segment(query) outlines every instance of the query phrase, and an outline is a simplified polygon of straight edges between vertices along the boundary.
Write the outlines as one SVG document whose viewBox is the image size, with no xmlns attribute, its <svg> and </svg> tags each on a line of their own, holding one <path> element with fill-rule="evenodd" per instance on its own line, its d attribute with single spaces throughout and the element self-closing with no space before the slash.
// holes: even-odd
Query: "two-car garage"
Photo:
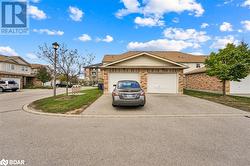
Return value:
<svg viewBox="0 0 250 166">
<path fill-rule="evenodd" d="M 177 73 L 148 73 L 147 76 L 147 92 L 150 93 L 178 93 L 178 80 Z M 112 92 L 113 88 L 114 89 L 113 85 L 117 83 L 120 80 L 134 80 L 139 82 L 140 84 L 140 74 L 138 73 L 109 73 L 109 92 Z"/>
<path fill-rule="evenodd" d="M 174 94 L 183 92 L 183 85 L 184 87 L 183 81 L 184 79 L 183 74 L 183 70 L 188 67 L 175 61 L 172 61 L 165 57 L 168 56 L 173 59 L 172 54 L 164 53 L 164 57 L 160 55 L 151 54 L 151 52 L 141 52 L 137 53 L 132 52 L 128 52 L 128 53 L 124 55 L 114 56 L 105 56 L 103 62 L 105 63 L 102 67 L 103 71 L 104 91 L 111 93 L 114 89 L 113 85 L 117 83 L 120 80 L 134 80 L 140 83 L 142 88 L 147 93 L 170 93 Z M 177 56 L 177 60 L 181 60 L 179 56 Z M 104 62 L 109 61 L 108 64 Z"/>
</svg>

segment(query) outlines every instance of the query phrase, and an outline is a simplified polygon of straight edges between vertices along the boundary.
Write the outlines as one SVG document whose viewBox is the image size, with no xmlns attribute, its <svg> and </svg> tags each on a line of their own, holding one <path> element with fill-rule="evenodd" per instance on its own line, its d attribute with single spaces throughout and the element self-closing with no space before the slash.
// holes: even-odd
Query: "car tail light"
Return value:
<svg viewBox="0 0 250 166">
<path fill-rule="evenodd" d="M 117 96 L 120 95 L 116 92 L 112 92 L 112 96 Z"/>
<path fill-rule="evenodd" d="M 140 95 L 143 96 L 145 96 L 145 92 L 143 90 Z"/>
</svg>

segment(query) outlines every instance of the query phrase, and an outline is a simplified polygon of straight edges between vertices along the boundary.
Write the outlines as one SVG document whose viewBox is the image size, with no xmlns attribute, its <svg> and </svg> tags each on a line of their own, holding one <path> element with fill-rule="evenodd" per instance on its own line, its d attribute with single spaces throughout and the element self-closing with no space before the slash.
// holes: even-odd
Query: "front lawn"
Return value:
<svg viewBox="0 0 250 166">
<path fill-rule="evenodd" d="M 231 96 L 230 95 L 224 96 L 220 94 L 211 93 L 207 92 L 203 92 L 191 90 L 186 90 L 185 88 L 184 93 L 184 94 L 204 99 L 218 103 L 232 107 L 240 109 L 246 111 L 250 112 L 250 99 L 249 97 L 245 97 Z"/>
<path fill-rule="evenodd" d="M 53 113 L 65 113 L 69 111 L 73 111 L 73 110 L 81 108 L 86 107 L 92 103 L 98 98 L 102 95 L 102 91 L 101 91 L 97 89 L 92 89 L 88 90 L 84 90 L 80 92 L 85 94 L 77 95 L 73 95 L 67 96 L 63 95 L 59 95 L 55 97 L 51 97 L 38 100 L 32 103 L 31 106 L 36 109 L 44 112 Z"/>
</svg>

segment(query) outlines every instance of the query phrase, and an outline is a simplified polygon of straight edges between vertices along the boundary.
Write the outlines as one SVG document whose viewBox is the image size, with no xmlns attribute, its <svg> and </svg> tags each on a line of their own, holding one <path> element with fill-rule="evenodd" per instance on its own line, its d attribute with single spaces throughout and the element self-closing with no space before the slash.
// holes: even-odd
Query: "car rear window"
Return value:
<svg viewBox="0 0 250 166">
<path fill-rule="evenodd" d="M 133 88 L 131 89 L 136 89 L 140 88 L 140 86 L 138 82 L 132 81 L 127 81 L 125 82 L 118 82 L 118 89 L 128 89 Z"/>
<path fill-rule="evenodd" d="M 0 81 L 0 84 L 5 84 L 5 81 Z"/>
<path fill-rule="evenodd" d="M 8 81 L 8 84 L 16 84 L 16 82 L 14 81 Z"/>
</svg>

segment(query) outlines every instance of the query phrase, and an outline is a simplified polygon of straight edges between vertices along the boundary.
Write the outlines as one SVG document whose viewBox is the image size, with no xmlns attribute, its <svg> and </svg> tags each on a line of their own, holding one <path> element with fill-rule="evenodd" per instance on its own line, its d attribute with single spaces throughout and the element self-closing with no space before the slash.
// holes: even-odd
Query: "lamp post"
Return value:
<svg viewBox="0 0 250 166">
<path fill-rule="evenodd" d="M 57 72 L 56 74 L 56 68 L 57 54 L 57 49 L 59 48 L 59 44 L 57 42 L 53 42 L 55 43 L 52 43 L 52 45 L 54 49 L 54 69 L 53 76 L 54 74 L 53 79 L 53 85 L 54 83 L 53 89 L 54 93 L 53 93 L 55 98 L 56 94 L 56 76 Z"/>
</svg>

